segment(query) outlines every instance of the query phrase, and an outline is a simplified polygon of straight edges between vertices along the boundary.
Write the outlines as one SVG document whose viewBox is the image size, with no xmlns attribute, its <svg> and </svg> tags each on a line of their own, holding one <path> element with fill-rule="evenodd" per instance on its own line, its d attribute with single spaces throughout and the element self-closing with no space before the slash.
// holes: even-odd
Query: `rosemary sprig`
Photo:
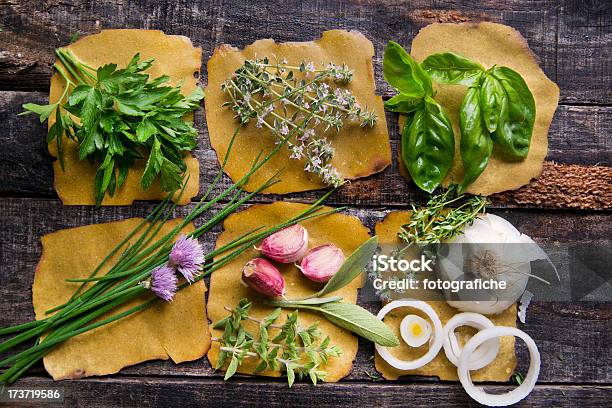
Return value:
<svg viewBox="0 0 612 408">
<path fill-rule="evenodd" d="M 331 63 L 321 69 L 316 69 L 312 62 L 303 62 L 298 66 L 293 66 L 282 63 L 271 64 L 268 58 L 246 61 L 230 78 L 222 84 L 222 89 L 231 99 L 223 105 L 231 107 L 241 124 L 245 125 L 255 119 L 257 128 L 266 128 L 279 140 L 283 140 L 292 129 L 296 130 L 296 138 L 287 142 L 290 158 L 304 161 L 305 171 L 318 175 L 325 184 L 337 187 L 343 183 L 343 179 L 331 162 L 335 150 L 323 134 L 330 129 L 340 130 L 346 120 L 357 122 L 362 126 L 374 126 L 377 120 L 376 114 L 360 107 L 352 93 L 341 86 L 349 83 L 352 79 L 352 71 L 345 65 L 339 66 Z"/>
<path fill-rule="evenodd" d="M 229 361 L 224 380 L 231 378 L 245 359 L 255 359 L 259 362 L 255 369 L 256 373 L 267 369 L 274 370 L 284 369 L 287 375 L 289 387 L 293 385 L 297 374 L 298 379 L 308 376 L 314 384 L 325 379 L 326 372 L 320 366 L 327 364 L 328 358 L 340 356 L 341 350 L 336 346 L 329 346 L 331 338 L 327 337 L 320 342 L 320 335 L 316 323 L 304 329 L 298 325 L 298 310 L 288 314 L 286 320 L 282 325 L 274 324 L 280 316 L 282 308 L 278 308 L 261 320 L 248 315 L 252 304 L 246 299 L 242 299 L 228 317 L 215 324 L 216 329 L 223 326 L 224 330 L 222 337 L 212 339 L 220 343 L 220 351 L 215 368 L 220 369 Z M 250 333 L 242 323 L 247 320 L 258 322 L 258 333 Z M 277 335 L 270 339 L 270 329 L 278 330 Z"/>
<path fill-rule="evenodd" d="M 414 207 L 408 223 L 402 225 L 398 234 L 399 238 L 410 244 L 435 244 L 452 238 L 461 233 L 464 226 L 472 224 L 475 219 L 485 212 L 487 201 L 486 197 L 457 195 L 458 185 L 452 185 L 442 193 L 431 196 L 426 206 L 419 209 Z M 452 209 L 450 205 L 456 203 L 460 204 Z"/>
</svg>

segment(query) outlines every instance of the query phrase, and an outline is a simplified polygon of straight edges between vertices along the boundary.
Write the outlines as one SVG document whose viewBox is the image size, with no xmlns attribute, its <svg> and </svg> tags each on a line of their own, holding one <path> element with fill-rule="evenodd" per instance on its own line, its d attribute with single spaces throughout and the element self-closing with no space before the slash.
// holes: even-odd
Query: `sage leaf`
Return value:
<svg viewBox="0 0 612 408">
<path fill-rule="evenodd" d="M 310 297 L 310 298 L 321 297 L 344 287 L 354 280 L 357 276 L 361 274 L 376 252 L 378 245 L 378 238 L 374 236 L 359 246 L 345 261 L 337 272 L 332 277 L 321 290 Z"/>
<path fill-rule="evenodd" d="M 443 84 L 459 84 L 469 86 L 477 83 L 485 69 L 479 64 L 469 59 L 454 53 L 448 52 L 444 53 L 433 54 L 429 56 L 423 61 L 421 65 L 426 72 L 437 82 Z"/>
<path fill-rule="evenodd" d="M 401 113 L 409 113 L 418 110 L 422 104 L 422 100 L 423 96 L 418 94 L 411 94 L 399 93 L 384 103 L 385 109 L 389 111 Z"/>
<path fill-rule="evenodd" d="M 491 133 L 494 132 L 497 128 L 502 110 L 502 106 L 507 103 L 506 97 L 506 93 L 500 82 L 494 76 L 486 74 L 479 88 L 479 102 L 483 120 L 486 125 L 487 130 Z"/>
<path fill-rule="evenodd" d="M 231 360 L 224 377 L 224 380 L 228 380 L 230 378 L 235 374 L 238 367 L 239 362 L 237 357 L 234 355 Z"/>
<path fill-rule="evenodd" d="M 499 146 L 501 151 L 513 158 L 522 159 L 526 157 L 529 151 L 536 111 L 535 102 L 532 94 L 524 80 L 516 71 L 506 67 L 496 67 L 491 70 L 493 75 L 501 84 L 506 94 L 507 99 L 507 103 L 503 104 L 498 125 L 496 131 L 492 133 L 492 137 L 495 143 Z"/>
<path fill-rule="evenodd" d="M 384 49 L 383 70 L 383 74 L 384 78 L 387 82 L 401 93 L 412 95 L 419 95 L 422 97 L 432 93 L 432 86 L 430 77 L 425 73 L 416 61 L 396 42 L 390 41 Z"/>
<path fill-rule="evenodd" d="M 475 181 L 487 166 L 493 147 L 493 142 L 482 118 L 480 101 L 478 88 L 472 87 L 468 91 L 464 99 L 459 112 L 461 135 L 460 149 L 464 170 L 464 176 L 460 188 L 460 192 L 465 191 L 468 185 Z"/>
<path fill-rule="evenodd" d="M 333 302 L 325 304 L 317 308 L 331 322 L 340 327 L 348 330 L 364 338 L 382 346 L 389 347 L 394 347 L 399 345 L 399 341 L 397 337 L 389 328 L 385 323 L 360 306 L 348 303 Z"/>
<path fill-rule="evenodd" d="M 423 108 L 415 112 L 411 120 L 407 121 L 402 132 L 401 145 L 403 160 L 414 182 L 422 189 L 430 193 L 438 187 L 450 169 L 453 161 L 455 145 L 454 135 L 451 123 L 447 115 L 441 106 L 430 97 L 425 97 Z"/>
</svg>

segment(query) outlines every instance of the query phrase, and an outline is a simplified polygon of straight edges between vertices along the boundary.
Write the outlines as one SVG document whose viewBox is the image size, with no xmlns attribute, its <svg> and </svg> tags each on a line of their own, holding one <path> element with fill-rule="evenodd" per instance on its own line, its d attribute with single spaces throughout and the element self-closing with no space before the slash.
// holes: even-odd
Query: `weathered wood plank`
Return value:
<svg viewBox="0 0 612 408">
<path fill-rule="evenodd" d="M 0 137 L 3 147 L 0 151 L 0 194 L 7 196 L 22 196 L 55 197 L 51 160 L 45 145 L 46 128 L 33 116 L 18 116 L 24 102 L 45 103 L 47 96 L 43 93 L 13 92 L 0 92 Z M 549 132 L 549 154 L 547 159 L 564 164 L 574 163 L 584 165 L 602 164 L 608 166 L 612 163 L 612 145 L 608 136 L 612 131 L 612 107 L 591 107 L 587 106 L 573 107 L 560 106 Z M 330 202 L 338 204 L 367 205 L 402 205 L 425 200 L 425 195 L 399 175 L 397 163 L 394 159 L 392 166 L 382 173 L 350 183 L 331 197 Z M 594 183 L 604 187 L 590 191 L 576 188 L 574 184 L 563 189 L 563 182 L 556 190 L 560 197 L 561 206 L 574 207 L 575 203 L 591 203 L 586 208 L 608 208 L 612 199 L 605 191 L 605 178 L 590 172 L 587 166 L 578 175 L 587 179 L 591 177 Z M 201 136 L 199 145 L 194 153 L 200 162 L 200 191 L 204 191 L 213 179 L 218 167 L 215 153 L 210 146 L 202 112 L 196 115 L 196 123 Z M 499 196 L 494 202 L 495 206 L 519 205 L 525 207 L 539 207 L 554 206 L 548 197 L 549 190 L 532 183 L 528 194 L 521 194 L 517 200 L 512 193 Z M 399 137 L 397 127 L 397 116 L 388 112 L 388 119 L 392 149 L 397 152 Z M 550 167 L 547 178 L 559 177 L 567 168 Z M 315 199 L 321 192 L 309 192 L 290 196 L 299 199 Z M 218 188 L 226 188 L 230 181 L 226 177 Z M 275 197 L 261 195 L 257 200 L 268 201 Z M 610 176 L 608 171 L 602 169 L 603 174 Z"/>
<path fill-rule="evenodd" d="M 104 207 L 99 210 L 89 207 L 65 207 L 57 200 L 23 199 L 2 198 L 0 202 L 0 225 L 7 226 L 0 231 L 0 290 L 0 328 L 32 319 L 31 290 L 34 271 L 41 253 L 40 236 L 59 229 L 126 218 L 133 216 L 144 216 L 154 205 L 142 203 L 128 207 Z M 591 383 L 612 383 L 612 373 L 608 368 L 612 362 L 610 335 L 612 331 L 612 305 L 606 304 L 534 302 L 529 308 L 527 322 L 524 328 L 534 339 L 540 348 L 542 359 L 541 382 L 552 383 L 586 382 Z M 594 214 L 582 215 L 566 212 L 512 210 L 508 211 L 493 211 L 509 220 L 522 232 L 531 236 L 539 243 L 597 243 L 609 242 L 610 214 Z M 206 360 L 176 365 L 170 362 L 150 362 L 123 370 L 124 374 L 209 377 L 220 378 L 220 374 L 214 373 Z M 367 373 L 374 373 L 372 344 L 362 342 L 349 380 L 363 380 L 369 378 Z M 385 209 L 349 209 L 348 213 L 356 215 L 370 228 L 387 213 Z M 215 238 L 220 229 L 216 229 L 200 241 L 208 252 L 213 247 Z M 359 303 L 375 312 L 380 305 L 371 302 Z M 525 348 L 519 348 L 519 361 L 528 362 Z M 181 208 L 176 215 L 184 214 L 186 208 Z M 434 381 L 434 379 L 418 378 L 418 381 Z M 416 376 L 401 381 L 416 381 Z M 554 336 L 550 331 L 554 327 Z"/>
<path fill-rule="evenodd" d="M 464 391 L 459 384 L 424 384 L 396 385 L 384 383 L 346 383 L 313 385 L 298 382 L 290 389 L 284 384 L 273 382 L 234 380 L 226 383 L 222 381 L 203 381 L 195 379 L 141 378 L 114 378 L 90 379 L 52 383 L 45 378 L 29 377 L 17 383 L 23 387 L 38 387 L 61 386 L 66 388 L 64 406 L 77 407 L 113 407 L 117 406 L 166 407 L 198 407 L 202 406 L 229 407 L 243 406 L 292 407 L 374 406 L 378 407 L 429 406 L 435 401 L 436 406 L 453 407 L 467 407 L 477 405 Z M 586 408 L 609 407 L 611 387 L 597 386 L 538 385 L 528 397 L 518 405 L 522 407 L 539 406 L 570 407 L 580 406 Z M 506 387 L 492 386 L 486 388 L 492 392 L 507 391 Z"/>
<path fill-rule="evenodd" d="M 75 33 L 88 34 L 103 28 L 133 28 L 162 29 L 168 33 L 186 35 L 203 48 L 203 75 L 205 79 L 205 64 L 216 46 L 226 43 L 242 47 L 260 38 L 273 38 L 279 41 L 302 41 L 317 38 L 323 30 L 338 28 L 359 30 L 372 40 L 376 49 L 376 72 L 379 91 L 388 96 L 391 90 L 384 84 L 381 73 L 382 51 L 387 41 L 393 39 L 407 47 L 420 28 L 434 22 L 495 21 L 510 25 L 521 31 L 540 60 L 544 70 L 551 79 L 557 80 L 562 90 L 561 101 L 606 104 L 611 102 L 609 87 L 609 53 L 605 53 L 605 38 L 610 35 L 610 13 L 603 2 L 594 2 L 587 17 L 573 17 L 580 1 L 557 2 L 550 0 L 531 1 L 513 0 L 504 2 L 490 1 L 480 2 L 476 8 L 471 2 L 439 1 L 434 4 L 425 0 L 384 2 L 375 1 L 303 2 L 297 0 L 260 2 L 255 0 L 237 2 L 173 1 L 138 2 L 127 4 L 123 1 L 13 1 L 3 0 L 0 12 L 0 23 L 3 27 L 0 38 L 3 48 L 0 54 L 0 90 L 47 90 L 53 49 L 68 43 Z M 571 55 L 569 50 L 595 51 L 592 57 L 575 60 L 576 64 L 564 64 Z M 562 57 L 557 64 L 557 47 L 568 44 L 568 51 L 559 50 Z M 584 21 L 599 21 L 597 30 L 584 25 Z M 561 29 L 557 39 L 558 25 Z"/>
</svg>

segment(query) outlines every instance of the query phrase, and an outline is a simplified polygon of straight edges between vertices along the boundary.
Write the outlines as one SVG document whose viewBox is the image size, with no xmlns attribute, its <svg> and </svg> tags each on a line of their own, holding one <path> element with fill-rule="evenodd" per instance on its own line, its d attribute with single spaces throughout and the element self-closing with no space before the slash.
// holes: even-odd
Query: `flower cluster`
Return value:
<svg viewBox="0 0 612 408">
<path fill-rule="evenodd" d="M 304 170 L 317 175 L 325 184 L 337 187 L 343 183 L 342 177 L 331 164 L 334 153 L 334 149 L 324 135 L 330 129 L 340 130 L 346 120 L 358 123 L 362 126 L 374 127 L 377 120 L 376 114 L 361 107 L 352 93 L 341 86 L 349 83 L 352 79 L 353 73 L 346 65 L 336 65 L 332 63 L 318 70 L 313 62 L 302 61 L 298 66 L 291 66 L 284 61 L 272 65 L 268 58 L 246 61 L 230 78 L 222 84 L 222 89 L 231 99 L 223 105 L 230 106 L 238 120 L 244 125 L 254 121 L 257 128 L 267 128 L 277 139 L 278 143 L 286 141 L 291 159 L 300 160 L 304 163 Z"/>
<path fill-rule="evenodd" d="M 194 282 L 201 269 L 205 261 L 203 249 L 197 239 L 181 235 L 174 245 L 169 255 L 167 263 L 154 269 L 151 273 L 150 281 L 141 283 L 153 292 L 157 296 L 167 302 L 172 300 L 178 289 L 178 280 L 176 272 L 180 273 L 189 283 Z"/>
</svg>

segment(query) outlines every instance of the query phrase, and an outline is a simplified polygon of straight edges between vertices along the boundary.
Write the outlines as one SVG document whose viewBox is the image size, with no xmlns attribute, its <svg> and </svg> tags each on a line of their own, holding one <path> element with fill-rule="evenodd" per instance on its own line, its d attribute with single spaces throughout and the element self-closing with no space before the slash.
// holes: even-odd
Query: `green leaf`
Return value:
<svg viewBox="0 0 612 408">
<path fill-rule="evenodd" d="M 430 193 L 438 187 L 450 169 L 454 158 L 455 141 L 451 123 L 443 108 L 430 97 L 426 97 L 424 107 L 414 113 L 412 120 L 408 121 L 404 127 L 401 140 L 402 158 L 414 182 L 422 189 Z"/>
<path fill-rule="evenodd" d="M 236 372 L 238 367 L 239 362 L 237 356 L 233 355 L 224 377 L 224 380 L 227 380 L 233 376 Z"/>
<path fill-rule="evenodd" d="M 383 69 L 383 76 L 387 82 L 401 93 L 412 95 L 419 95 L 422 97 L 432 92 L 431 80 L 428 75 L 424 72 L 416 62 L 400 45 L 390 40 L 384 50 Z"/>
<path fill-rule="evenodd" d="M 97 77 L 98 81 L 102 82 L 110 78 L 113 73 L 117 69 L 117 65 L 113 63 L 109 64 L 106 64 L 102 66 L 97 69 Z"/>
<path fill-rule="evenodd" d="M 287 363 L 286 366 L 287 375 L 288 383 L 289 388 L 291 388 L 294 383 L 295 379 L 295 375 L 293 366 L 291 363 Z"/>
<path fill-rule="evenodd" d="M 150 120 L 145 117 L 136 128 L 136 137 L 139 142 L 144 143 L 153 135 L 157 134 L 158 130 L 154 123 Z"/>
<path fill-rule="evenodd" d="M 460 190 L 464 192 L 468 185 L 475 181 L 487 166 L 492 151 L 493 143 L 489 133 L 485 127 L 481 114 L 481 110 L 479 94 L 479 89 L 472 87 L 468 91 L 462 103 L 459 113 L 461 136 L 460 148 L 464 171 L 464 176 Z"/>
<path fill-rule="evenodd" d="M 418 110 L 422 104 L 423 96 L 416 94 L 411 94 L 399 93 L 384 103 L 385 109 L 389 111 L 401 113 L 409 113 Z"/>
<path fill-rule="evenodd" d="M 498 126 L 496 130 L 492 135 L 494 142 L 499 146 L 501 151 L 513 158 L 522 159 L 526 157 L 529 151 L 536 111 L 535 101 L 532 94 L 524 80 L 516 71 L 506 67 L 496 67 L 492 69 L 492 75 L 500 82 L 506 93 L 508 104 L 503 104 Z"/>
<path fill-rule="evenodd" d="M 332 277 L 321 290 L 312 296 L 310 297 L 321 297 L 344 287 L 350 283 L 358 276 L 362 273 L 376 252 L 378 245 L 378 238 L 374 236 L 363 243 L 347 258 L 338 271 Z"/>
<path fill-rule="evenodd" d="M 161 146 L 159 140 L 155 138 L 152 146 L 151 151 L 141 178 L 141 186 L 145 191 L 150 187 L 158 173 L 160 172 L 164 158 L 161 152 Z"/>
<path fill-rule="evenodd" d="M 95 120 L 99 113 L 99 112 L 102 107 L 102 98 L 99 90 L 94 88 L 90 88 L 86 93 L 83 99 L 83 105 L 81 109 L 81 123 L 87 130 L 91 132 L 94 126 Z"/>
<path fill-rule="evenodd" d="M 173 163 L 169 159 L 163 158 L 161 167 L 160 172 L 160 185 L 162 190 L 168 192 L 179 190 L 182 184 L 183 179 L 182 174 L 180 167 Z"/>
<path fill-rule="evenodd" d="M 22 105 L 22 108 L 26 110 L 25 112 L 22 112 L 18 115 L 26 115 L 32 113 L 39 115 L 40 124 L 41 123 L 45 122 L 51 115 L 58 105 L 57 103 L 46 105 L 40 105 L 33 103 L 26 103 Z"/>
<path fill-rule="evenodd" d="M 421 66 L 436 82 L 444 84 L 459 84 L 469 86 L 475 84 L 483 73 L 484 69 L 481 65 L 462 56 L 449 52 L 445 53 L 439 53 L 430 55 L 422 62 Z"/>
<path fill-rule="evenodd" d="M 397 337 L 385 323 L 360 306 L 348 303 L 328 303 L 316 308 L 322 312 L 327 319 L 339 327 L 344 328 L 364 338 L 382 346 L 389 347 L 394 347 L 399 345 L 399 341 Z"/>
<path fill-rule="evenodd" d="M 88 85 L 79 85 L 73 90 L 68 98 L 68 104 L 71 106 L 75 106 L 79 104 L 84 101 L 84 100 L 89 94 L 93 89 L 93 87 Z"/>
<path fill-rule="evenodd" d="M 494 132 L 497 128 L 499 122 L 503 107 L 507 102 L 507 98 L 506 93 L 500 82 L 494 76 L 486 74 L 479 88 L 479 102 L 483 120 L 487 129 L 490 133 Z"/>
</svg>

